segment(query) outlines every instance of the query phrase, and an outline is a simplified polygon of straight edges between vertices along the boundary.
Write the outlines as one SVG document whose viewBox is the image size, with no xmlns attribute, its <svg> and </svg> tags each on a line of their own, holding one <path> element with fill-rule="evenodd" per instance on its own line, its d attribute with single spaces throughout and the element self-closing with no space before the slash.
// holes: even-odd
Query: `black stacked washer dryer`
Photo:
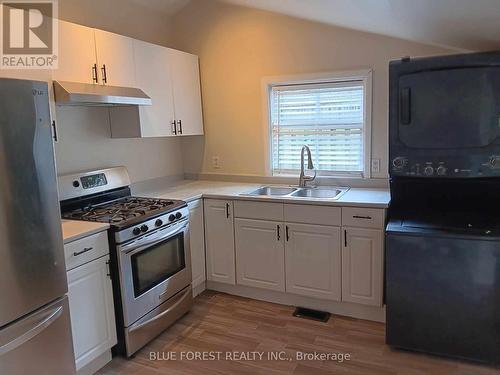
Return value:
<svg viewBox="0 0 500 375">
<path fill-rule="evenodd" d="M 496 364 L 500 364 L 500 52 L 413 59 L 405 58 L 390 63 L 390 88 L 389 133 L 391 202 L 386 233 L 386 286 L 385 295 L 387 310 L 386 340 L 389 345 L 400 348 Z"/>
</svg>

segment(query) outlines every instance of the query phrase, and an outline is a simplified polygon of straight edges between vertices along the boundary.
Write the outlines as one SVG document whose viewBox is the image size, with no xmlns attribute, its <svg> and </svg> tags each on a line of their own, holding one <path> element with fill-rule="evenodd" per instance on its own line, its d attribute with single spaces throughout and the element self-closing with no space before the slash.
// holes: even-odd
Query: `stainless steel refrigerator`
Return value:
<svg viewBox="0 0 500 375">
<path fill-rule="evenodd" d="M 75 372 L 67 292 L 67 284 L 58 197 L 47 83 L 12 79 L 0 79 L 0 374 L 34 374 L 67 375 Z"/>
</svg>

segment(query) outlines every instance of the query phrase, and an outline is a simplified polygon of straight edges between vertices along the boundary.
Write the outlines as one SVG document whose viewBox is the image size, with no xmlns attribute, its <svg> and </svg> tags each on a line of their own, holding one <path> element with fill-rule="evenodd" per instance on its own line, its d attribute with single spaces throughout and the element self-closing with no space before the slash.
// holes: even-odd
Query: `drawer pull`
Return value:
<svg viewBox="0 0 500 375">
<path fill-rule="evenodd" d="M 358 219 L 366 219 L 370 220 L 373 218 L 370 216 L 365 216 L 353 215 L 353 218 Z"/>
<path fill-rule="evenodd" d="M 87 247 L 82 250 L 77 252 L 75 252 L 73 254 L 73 256 L 78 256 L 87 252 L 93 250 L 93 247 Z"/>
</svg>

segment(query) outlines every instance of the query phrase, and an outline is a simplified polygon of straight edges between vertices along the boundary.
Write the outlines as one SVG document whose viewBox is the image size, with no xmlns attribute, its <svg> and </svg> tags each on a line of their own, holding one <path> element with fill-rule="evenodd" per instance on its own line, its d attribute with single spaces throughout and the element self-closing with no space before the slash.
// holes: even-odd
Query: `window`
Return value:
<svg viewBox="0 0 500 375">
<path fill-rule="evenodd" d="M 269 96 L 271 147 L 271 167 L 273 175 L 286 175 L 297 174 L 300 169 L 300 153 L 303 145 L 308 145 L 311 150 L 314 165 L 319 175 L 346 175 L 368 177 L 369 135 L 370 131 L 368 102 L 369 92 L 369 74 L 357 77 L 347 76 L 311 82 L 282 82 L 269 85 Z"/>
</svg>

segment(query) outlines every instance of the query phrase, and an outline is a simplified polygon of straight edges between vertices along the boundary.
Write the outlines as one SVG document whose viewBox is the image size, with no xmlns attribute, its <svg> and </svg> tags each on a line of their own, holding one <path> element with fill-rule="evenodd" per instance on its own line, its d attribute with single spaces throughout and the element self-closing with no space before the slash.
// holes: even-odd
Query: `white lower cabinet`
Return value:
<svg viewBox="0 0 500 375">
<path fill-rule="evenodd" d="M 229 200 L 205 199 L 204 204 L 205 228 L 206 265 L 207 271 L 207 280 L 235 285 L 235 262 L 234 239 L 233 210 L 233 202 Z"/>
<path fill-rule="evenodd" d="M 383 231 L 375 229 L 344 227 L 343 236 L 342 261 L 342 300 L 346 302 L 351 302 L 369 305 L 382 306 L 383 276 Z"/>
<path fill-rule="evenodd" d="M 189 203 L 188 206 L 190 214 L 189 222 L 190 226 L 190 243 L 191 255 L 192 277 L 192 286 L 194 291 L 199 286 L 205 283 L 206 278 L 205 261 L 205 248 L 203 206 L 201 199 Z"/>
<path fill-rule="evenodd" d="M 109 254 L 75 268 L 67 272 L 68 282 L 68 291 L 70 310 L 73 342 L 77 371 L 99 357 L 117 343 L 112 286 L 108 268 Z"/>
<path fill-rule="evenodd" d="M 379 307 L 383 306 L 383 251 L 385 210 L 377 208 L 351 207 L 340 207 L 242 200 L 234 200 L 234 221 L 232 215 L 233 201 L 205 199 L 204 203 L 207 280 L 229 284 L 270 290 L 328 301 L 346 302 Z"/>
<path fill-rule="evenodd" d="M 284 224 L 271 221 L 258 220 L 235 218 L 235 240 L 237 284 L 279 291 L 285 291 L 284 242 Z"/>
<path fill-rule="evenodd" d="M 286 291 L 291 293 L 331 300 L 340 301 L 341 297 L 341 267 L 340 228 L 336 227 L 304 224 L 286 223 L 286 238 L 285 253 L 286 275 Z"/>
</svg>

